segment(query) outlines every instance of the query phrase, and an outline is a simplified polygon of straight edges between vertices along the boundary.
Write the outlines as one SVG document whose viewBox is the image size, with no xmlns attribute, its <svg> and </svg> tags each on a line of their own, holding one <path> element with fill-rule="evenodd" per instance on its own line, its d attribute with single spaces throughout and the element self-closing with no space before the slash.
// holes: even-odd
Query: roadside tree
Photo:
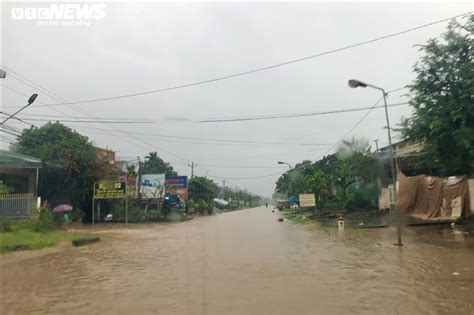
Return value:
<svg viewBox="0 0 474 315">
<path fill-rule="evenodd" d="M 449 24 L 447 32 L 442 35 L 440 39 L 431 39 L 420 50 L 425 54 L 414 67 L 414 71 L 417 75 L 416 79 L 410 87 L 412 97 L 410 104 L 414 110 L 412 116 L 401 123 L 401 131 L 404 138 L 418 141 L 424 145 L 423 154 L 417 160 L 418 164 L 429 165 L 438 170 L 441 175 L 474 175 L 474 62 L 473 58 L 474 50 L 474 15 L 470 15 L 467 21 L 460 23 L 454 21 Z"/>
<path fill-rule="evenodd" d="M 205 177 L 195 176 L 189 181 L 189 188 L 188 186 L 189 194 L 189 199 L 196 201 L 202 200 L 208 203 L 212 202 L 212 199 L 218 197 L 218 186 L 215 182 Z"/>
<path fill-rule="evenodd" d="M 141 174 L 164 174 L 169 177 L 177 176 L 177 173 L 170 164 L 166 162 L 158 156 L 157 152 L 150 152 L 145 158 L 145 160 L 142 165 Z"/>
<path fill-rule="evenodd" d="M 16 144 L 12 146 L 12 150 L 18 153 L 34 156 L 40 158 L 44 164 L 41 174 L 38 191 L 41 196 L 52 203 L 71 203 L 74 207 L 85 211 L 88 216 L 90 213 L 90 201 L 92 197 L 92 188 L 93 182 L 101 178 L 107 178 L 114 175 L 114 171 L 109 163 L 98 158 L 96 149 L 86 136 L 82 135 L 77 132 L 58 122 L 54 123 L 50 122 L 38 128 L 34 127 L 23 130 Z"/>
</svg>

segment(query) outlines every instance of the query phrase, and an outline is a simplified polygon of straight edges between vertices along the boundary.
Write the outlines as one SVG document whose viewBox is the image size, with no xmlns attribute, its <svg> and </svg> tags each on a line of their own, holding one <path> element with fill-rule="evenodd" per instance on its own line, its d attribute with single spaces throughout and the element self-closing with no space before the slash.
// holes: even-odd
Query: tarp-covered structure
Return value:
<svg viewBox="0 0 474 315">
<path fill-rule="evenodd" d="M 425 220 L 435 221 L 440 220 L 450 220 L 454 221 L 463 218 L 467 218 L 471 213 L 470 209 L 468 179 L 466 178 L 454 182 L 444 181 L 443 178 L 423 175 L 408 177 L 399 172 L 399 181 L 398 206 L 401 211 L 413 217 Z"/>
</svg>

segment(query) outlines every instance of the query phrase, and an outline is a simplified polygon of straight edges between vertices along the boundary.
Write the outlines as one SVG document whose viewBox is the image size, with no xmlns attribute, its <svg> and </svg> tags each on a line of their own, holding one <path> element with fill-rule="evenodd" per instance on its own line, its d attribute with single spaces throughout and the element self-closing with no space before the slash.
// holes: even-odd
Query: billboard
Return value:
<svg viewBox="0 0 474 315">
<path fill-rule="evenodd" d="M 299 197 L 299 206 L 303 208 L 306 207 L 314 207 L 316 206 L 315 195 L 313 194 L 300 194 Z"/>
<path fill-rule="evenodd" d="M 140 176 L 141 180 L 140 185 L 140 193 L 143 199 L 151 199 L 162 198 L 164 194 L 165 184 L 165 174 L 145 174 Z"/>
<path fill-rule="evenodd" d="M 137 196 L 137 173 L 134 171 L 130 171 L 125 175 L 119 176 L 119 181 L 126 181 L 127 183 L 127 188 L 128 196 L 133 198 Z"/>
<path fill-rule="evenodd" d="M 166 192 L 175 193 L 179 194 L 184 200 L 188 200 L 188 181 L 187 176 L 178 176 L 174 177 L 171 177 L 166 179 Z"/>
</svg>

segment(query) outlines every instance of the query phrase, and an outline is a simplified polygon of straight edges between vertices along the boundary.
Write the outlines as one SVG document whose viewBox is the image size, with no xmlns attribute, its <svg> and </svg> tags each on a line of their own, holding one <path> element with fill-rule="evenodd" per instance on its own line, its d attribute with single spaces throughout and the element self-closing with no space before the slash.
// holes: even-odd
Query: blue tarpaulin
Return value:
<svg viewBox="0 0 474 315">
<path fill-rule="evenodd" d="M 299 203 L 299 199 L 296 197 L 291 197 L 287 199 L 287 202 L 290 204 L 294 204 Z"/>
</svg>

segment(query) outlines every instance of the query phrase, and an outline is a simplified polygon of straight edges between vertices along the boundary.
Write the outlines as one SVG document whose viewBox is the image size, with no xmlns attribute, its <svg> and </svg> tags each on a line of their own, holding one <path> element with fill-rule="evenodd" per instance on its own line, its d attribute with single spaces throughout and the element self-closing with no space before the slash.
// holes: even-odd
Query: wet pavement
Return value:
<svg viewBox="0 0 474 315">
<path fill-rule="evenodd" d="M 279 214 L 263 207 L 195 219 L 184 223 L 143 225 L 131 225 L 129 229 L 109 225 L 93 228 L 101 236 L 102 242 L 79 248 L 64 246 L 35 253 L 16 253 L 0 256 L 0 314 L 268 314 L 474 314 L 474 236 L 456 228 L 412 228 L 404 230 L 404 246 L 400 248 L 392 245 L 396 239 L 395 229 L 348 229 L 340 231 L 332 227 L 323 227 L 315 223 L 296 225 L 289 221 L 278 223 Z"/>
</svg>

